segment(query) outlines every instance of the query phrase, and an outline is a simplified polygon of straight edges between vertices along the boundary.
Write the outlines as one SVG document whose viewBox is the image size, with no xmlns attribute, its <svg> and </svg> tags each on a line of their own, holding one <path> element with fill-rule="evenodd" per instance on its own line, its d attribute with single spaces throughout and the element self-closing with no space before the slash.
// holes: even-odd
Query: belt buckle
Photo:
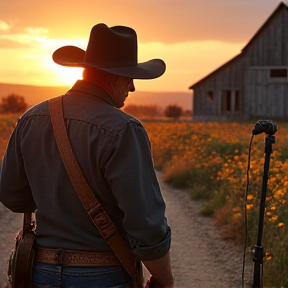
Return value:
<svg viewBox="0 0 288 288">
<path fill-rule="evenodd" d="M 64 261 L 65 251 L 64 253 L 63 249 L 61 249 L 57 251 L 54 257 L 54 259 L 57 265 L 63 265 Z"/>
</svg>

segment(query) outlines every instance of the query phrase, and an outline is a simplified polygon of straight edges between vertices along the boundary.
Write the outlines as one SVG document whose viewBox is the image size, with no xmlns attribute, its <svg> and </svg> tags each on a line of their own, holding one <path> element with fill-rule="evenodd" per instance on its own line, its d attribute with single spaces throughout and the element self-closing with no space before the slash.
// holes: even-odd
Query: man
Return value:
<svg viewBox="0 0 288 288">
<path fill-rule="evenodd" d="M 60 65 L 75 67 L 84 67 L 83 80 L 78 80 L 70 90 L 63 96 L 64 118 L 73 152 L 89 185 L 122 236 L 129 244 L 136 258 L 144 263 L 151 274 L 151 286 L 160 287 L 174 287 L 169 255 L 171 232 L 164 215 L 165 206 L 154 171 L 148 138 L 145 130 L 139 121 L 118 109 L 123 106 L 128 93 L 135 90 L 133 79 L 152 79 L 161 76 L 165 70 L 165 63 L 158 58 L 142 63 L 137 62 L 137 34 L 132 28 L 122 26 L 108 27 L 104 24 L 97 24 L 92 29 L 86 51 L 73 46 L 66 46 L 54 51 L 53 60 Z M 47 100 L 33 107 L 21 117 L 11 137 L 3 161 L 0 182 L 0 201 L 14 212 L 24 212 L 35 211 L 37 225 L 36 232 L 36 242 L 38 251 L 45 251 L 39 257 L 39 252 L 34 265 L 33 278 L 34 287 L 112 287 L 125 288 L 132 281 L 123 267 L 115 261 L 115 256 L 84 210 L 67 174 L 54 138 Z M 86 266 L 76 257 L 84 251 L 94 254 L 106 252 L 112 260 L 107 266 L 99 261 Z M 75 253 L 73 265 L 64 265 L 59 259 L 57 250 L 65 254 L 67 249 Z"/>
</svg>

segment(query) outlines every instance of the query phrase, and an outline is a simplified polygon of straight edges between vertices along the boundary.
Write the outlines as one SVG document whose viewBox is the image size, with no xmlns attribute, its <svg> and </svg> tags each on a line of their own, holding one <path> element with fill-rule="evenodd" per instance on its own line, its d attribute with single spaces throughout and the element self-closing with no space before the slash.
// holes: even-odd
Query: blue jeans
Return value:
<svg viewBox="0 0 288 288">
<path fill-rule="evenodd" d="M 131 284 L 131 279 L 125 269 L 121 266 L 112 266 L 100 267 L 92 266 L 94 267 L 66 266 L 59 266 L 52 264 L 36 262 L 35 261 L 33 271 L 33 288 L 105 288 L 125 288 L 130 282 Z"/>
</svg>

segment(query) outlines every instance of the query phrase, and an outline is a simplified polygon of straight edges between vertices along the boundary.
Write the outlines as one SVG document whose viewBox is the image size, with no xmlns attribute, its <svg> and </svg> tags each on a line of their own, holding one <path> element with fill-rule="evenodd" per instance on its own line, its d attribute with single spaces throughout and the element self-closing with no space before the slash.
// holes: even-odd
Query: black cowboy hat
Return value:
<svg viewBox="0 0 288 288">
<path fill-rule="evenodd" d="M 138 63 L 137 56 L 137 36 L 135 31 L 131 28 L 123 26 L 115 26 L 110 28 L 103 24 L 97 24 L 91 29 L 90 37 L 86 51 L 74 46 L 65 46 L 58 49 L 53 53 L 53 60 L 58 64 L 73 67 L 90 67 L 105 71 L 112 74 L 137 79 L 152 79 L 161 76 L 165 71 L 166 67 L 164 61 L 160 59 L 153 59 L 142 63 Z"/>
</svg>

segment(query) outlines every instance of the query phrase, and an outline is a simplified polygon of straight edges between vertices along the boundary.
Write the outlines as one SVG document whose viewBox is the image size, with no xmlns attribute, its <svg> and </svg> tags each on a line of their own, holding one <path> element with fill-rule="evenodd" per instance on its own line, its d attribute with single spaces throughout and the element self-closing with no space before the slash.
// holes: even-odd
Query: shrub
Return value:
<svg viewBox="0 0 288 288">
<path fill-rule="evenodd" d="M 181 107 L 175 104 L 176 105 L 170 105 L 165 108 L 164 113 L 164 114 L 166 117 L 174 119 L 175 122 L 182 114 L 182 112 L 183 112 Z"/>
<path fill-rule="evenodd" d="M 25 101 L 24 97 L 16 94 L 11 94 L 6 97 L 2 97 L 2 102 L 0 105 L 0 109 L 1 113 L 5 114 L 12 113 L 19 113 L 24 112 L 27 108 L 27 104 Z"/>
</svg>

